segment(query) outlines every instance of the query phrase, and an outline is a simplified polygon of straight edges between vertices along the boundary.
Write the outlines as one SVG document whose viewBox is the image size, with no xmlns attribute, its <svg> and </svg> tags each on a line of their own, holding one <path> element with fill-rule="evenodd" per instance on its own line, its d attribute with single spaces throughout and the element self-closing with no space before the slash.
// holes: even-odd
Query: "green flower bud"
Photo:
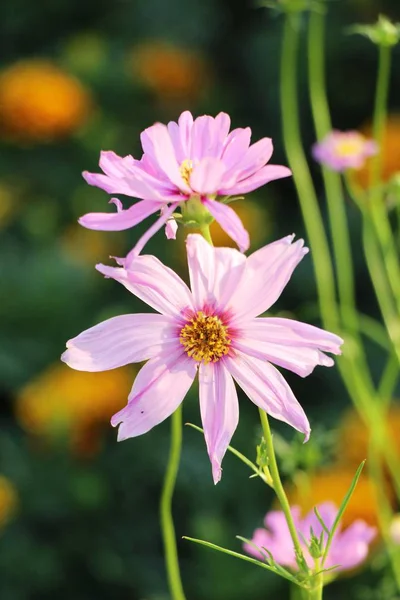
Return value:
<svg viewBox="0 0 400 600">
<path fill-rule="evenodd" d="M 382 15 L 380 15 L 376 24 L 372 25 L 356 25 L 350 28 L 348 32 L 362 35 L 370 39 L 375 45 L 386 47 L 391 47 L 396 45 L 400 39 L 400 23 L 392 23 L 389 19 Z"/>
</svg>

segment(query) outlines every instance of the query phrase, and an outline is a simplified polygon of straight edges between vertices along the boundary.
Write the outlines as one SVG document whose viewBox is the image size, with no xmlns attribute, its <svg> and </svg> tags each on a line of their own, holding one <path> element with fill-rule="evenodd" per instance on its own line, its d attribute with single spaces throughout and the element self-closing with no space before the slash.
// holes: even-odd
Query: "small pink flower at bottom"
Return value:
<svg viewBox="0 0 400 600">
<path fill-rule="evenodd" d="M 103 173 L 82 173 L 89 185 L 97 186 L 110 194 L 119 194 L 140 199 L 137 203 L 124 210 L 120 204 L 116 213 L 89 213 L 80 218 L 79 223 L 87 228 L 113 231 L 131 228 L 153 214 L 161 211 L 161 215 L 136 244 L 133 254 L 139 254 L 147 242 L 167 221 L 180 204 L 188 202 L 194 197 L 199 199 L 204 208 L 237 244 L 242 252 L 249 248 L 249 236 L 240 219 L 232 208 L 226 204 L 218 201 L 218 196 L 242 195 L 252 191 L 271 181 L 290 176 L 291 172 L 286 166 L 268 164 L 273 152 L 273 144 L 271 138 L 263 138 L 250 146 L 251 131 L 249 127 L 230 130 L 230 116 L 222 112 L 215 117 L 204 115 L 194 119 L 188 110 L 180 115 L 178 122 L 170 122 L 166 125 L 157 123 L 141 132 L 143 155 L 139 161 L 130 156 L 121 157 L 111 151 L 102 151 L 99 164 Z"/>
<path fill-rule="evenodd" d="M 256 529 L 251 540 L 252 544 L 244 544 L 244 548 L 247 553 L 261 560 L 265 559 L 267 552 L 262 553 L 264 548 L 271 553 L 276 563 L 294 570 L 298 570 L 293 544 L 284 514 L 280 511 L 272 511 L 266 514 L 264 521 L 265 528 Z M 353 569 L 364 561 L 368 554 L 370 544 L 376 536 L 377 532 L 376 528 L 370 526 L 362 519 L 354 521 L 345 531 L 339 525 L 334 535 L 324 567 L 329 568 L 337 565 L 337 571 Z M 294 505 L 291 509 L 293 518 L 301 543 L 305 559 L 309 567 L 314 567 L 314 560 L 308 551 L 306 543 L 310 543 L 312 532 L 318 539 L 322 532 L 325 544 L 327 539 L 327 535 L 313 510 L 308 513 L 305 518 L 301 518 L 301 508 Z M 317 506 L 320 515 L 328 530 L 332 529 L 338 510 L 334 503 L 326 502 Z M 254 546 L 261 549 L 260 553 Z"/>
<path fill-rule="evenodd" d="M 357 131 L 348 131 L 344 132 L 336 130 L 332 130 L 321 142 L 314 144 L 312 151 L 315 160 L 325 166 L 335 171 L 341 172 L 347 169 L 360 169 L 364 164 L 366 159 L 378 152 L 378 146 L 374 141 L 366 138 Z"/>
<path fill-rule="evenodd" d="M 72 368 L 84 371 L 103 371 L 131 363 L 149 360 L 137 375 L 126 407 L 112 417 L 112 424 L 119 427 L 118 439 L 123 440 L 143 434 L 171 415 L 181 403 L 198 372 L 201 416 L 215 484 L 220 480 L 222 460 L 238 423 L 239 409 L 234 379 L 254 403 L 275 418 L 285 422 L 309 437 L 310 427 L 306 415 L 282 375 L 271 363 L 290 370 L 305 378 L 317 365 L 332 366 L 334 361 L 323 352 L 339 354 L 342 341 L 338 336 L 313 326 L 285 318 L 256 318 L 276 302 L 298 264 L 308 250 L 303 247 L 303 239 L 293 243 L 292 235 L 265 246 L 248 257 L 234 249 L 213 247 L 198 234 L 190 234 L 187 239 L 187 252 L 191 289 L 170 269 L 153 256 L 142 255 L 129 262 L 129 267 L 96 266 L 101 273 L 120 282 L 131 292 L 162 314 L 133 314 L 114 317 L 89 329 L 67 343 L 67 350 L 61 358 Z"/>
</svg>

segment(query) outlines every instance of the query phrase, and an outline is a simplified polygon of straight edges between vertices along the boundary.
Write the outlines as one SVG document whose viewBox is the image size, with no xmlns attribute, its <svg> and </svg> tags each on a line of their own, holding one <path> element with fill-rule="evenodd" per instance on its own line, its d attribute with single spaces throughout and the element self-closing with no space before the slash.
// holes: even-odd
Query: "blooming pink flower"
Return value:
<svg viewBox="0 0 400 600">
<path fill-rule="evenodd" d="M 182 203 L 195 196 L 200 198 L 203 205 L 239 247 L 243 252 L 249 248 L 249 237 L 239 218 L 229 205 L 216 201 L 216 197 L 250 192 L 273 180 L 289 176 L 292 172 L 285 166 L 267 165 L 273 151 L 272 139 L 264 138 L 250 146 L 251 128 L 235 129 L 229 133 L 230 117 L 225 113 L 219 113 L 215 118 L 205 115 L 194 119 L 189 111 L 181 113 L 178 123 L 172 121 L 166 126 L 158 122 L 141 133 L 141 141 L 144 153 L 140 160 L 136 160 L 131 156 L 121 157 L 110 151 L 101 153 L 100 166 L 104 174 L 82 173 L 88 184 L 99 187 L 111 194 L 121 194 L 142 200 L 124 211 L 119 203 L 118 213 L 92 213 L 84 215 L 79 222 L 90 229 L 111 230 L 123 230 L 134 226 L 150 215 L 163 209 L 161 216 L 154 225 L 139 241 L 135 249 L 135 254 L 139 254 L 148 240 L 168 219 L 174 210 Z"/>
<path fill-rule="evenodd" d="M 133 314 L 114 317 L 89 329 L 67 343 L 67 350 L 61 358 L 72 368 L 85 371 L 103 371 L 134 362 L 149 360 L 137 375 L 126 407 L 112 417 L 112 426 L 120 425 L 117 439 L 122 440 L 144 434 L 172 414 L 181 403 L 198 372 L 201 416 L 215 483 L 220 480 L 222 459 L 238 423 L 239 409 L 234 379 L 254 403 L 275 418 L 285 422 L 309 437 L 310 427 L 306 415 L 282 375 L 271 363 L 290 370 L 304 377 L 310 374 L 316 365 L 332 366 L 334 361 L 323 352 L 339 354 L 342 341 L 338 336 L 313 326 L 282 318 L 256 318 L 276 302 L 298 263 L 307 252 L 302 240 L 292 243 L 294 235 L 265 246 L 248 257 L 233 249 L 212 247 L 197 233 L 187 237 L 187 251 L 191 289 L 170 269 L 153 256 L 146 255 L 136 256 L 129 268 L 98 265 L 97 269 L 106 276 L 117 280 L 131 292 L 162 314 Z"/>
<path fill-rule="evenodd" d="M 341 172 L 347 169 L 359 169 L 364 165 L 365 159 L 377 153 L 378 147 L 374 141 L 366 138 L 357 131 L 343 131 L 333 130 L 319 143 L 314 144 L 312 151 L 314 158 L 320 163 L 335 171 Z"/>
<path fill-rule="evenodd" d="M 256 529 L 251 540 L 252 544 L 244 543 L 244 548 L 247 553 L 263 561 L 268 553 L 259 552 L 255 547 L 268 550 L 272 555 L 276 563 L 297 570 L 295 551 L 283 511 L 270 511 L 264 519 L 265 528 Z M 337 570 L 342 571 L 354 568 L 365 560 L 368 554 L 370 544 L 377 534 L 376 528 L 370 526 L 364 521 L 360 519 L 355 521 L 344 531 L 339 525 L 334 535 L 324 567 L 329 568 L 337 565 Z M 318 539 L 322 532 L 325 547 L 327 536 L 313 510 L 309 512 L 305 518 L 301 518 L 301 507 L 295 506 L 290 509 L 298 532 L 305 559 L 309 567 L 313 567 L 314 561 L 307 548 L 306 543 L 310 544 L 312 532 Z M 327 529 L 331 530 L 338 512 L 337 508 L 333 502 L 324 502 L 317 507 Z"/>
</svg>

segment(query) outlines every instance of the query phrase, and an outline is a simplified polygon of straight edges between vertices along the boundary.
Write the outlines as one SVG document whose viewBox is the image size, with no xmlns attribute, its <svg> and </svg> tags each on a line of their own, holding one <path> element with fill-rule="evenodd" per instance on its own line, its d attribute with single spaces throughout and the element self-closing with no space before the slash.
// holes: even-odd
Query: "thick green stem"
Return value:
<svg viewBox="0 0 400 600">
<path fill-rule="evenodd" d="M 167 574 L 170 592 L 172 600 L 185 600 L 185 596 L 181 580 L 175 534 L 174 524 L 172 514 L 172 499 L 180 461 L 182 438 L 182 410 L 179 406 L 171 417 L 171 442 L 169 458 L 161 497 L 160 510 L 161 527 L 164 547 Z"/>
<path fill-rule="evenodd" d="M 323 572 L 321 572 L 322 567 L 321 566 L 321 559 L 315 559 L 315 575 L 312 581 L 312 587 L 308 594 L 308 600 L 322 600 L 323 596 L 323 591 L 324 583 Z"/>
<path fill-rule="evenodd" d="M 203 237 L 211 244 L 209 245 L 213 245 L 212 237 L 211 236 L 210 229 L 209 225 L 205 225 L 200 228 L 200 232 Z"/>
<path fill-rule="evenodd" d="M 269 462 L 269 468 L 273 484 L 273 488 L 277 496 L 285 516 L 297 557 L 302 557 L 303 554 L 298 535 L 291 512 L 289 502 L 282 484 L 279 472 L 274 449 L 273 444 L 272 436 L 267 415 L 262 409 L 259 409 L 260 418 Z"/>
</svg>

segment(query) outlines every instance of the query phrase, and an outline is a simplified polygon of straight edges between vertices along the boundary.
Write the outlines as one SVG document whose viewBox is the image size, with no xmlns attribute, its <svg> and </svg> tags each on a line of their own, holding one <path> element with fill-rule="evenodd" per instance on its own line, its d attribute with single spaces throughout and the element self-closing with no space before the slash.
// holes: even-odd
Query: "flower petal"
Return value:
<svg viewBox="0 0 400 600">
<path fill-rule="evenodd" d="M 345 570 L 352 569 L 360 564 L 367 558 L 369 550 L 369 545 L 377 535 L 377 529 L 368 525 L 367 523 L 361 520 L 356 520 L 344 531 L 334 536 L 329 554 L 325 566 L 328 568 L 335 565 L 339 565 L 338 570 Z"/>
<path fill-rule="evenodd" d="M 155 201 L 143 200 L 135 204 L 127 209 L 112 213 L 88 213 L 82 216 L 78 221 L 81 225 L 89 229 L 108 231 L 121 231 L 132 227 L 136 225 L 152 214 L 160 210 L 163 204 Z"/>
<path fill-rule="evenodd" d="M 233 184 L 228 184 L 218 191 L 221 195 L 242 194 L 248 193 L 262 186 L 271 181 L 291 176 L 292 172 L 288 167 L 277 165 L 266 165 L 247 178 L 240 180 Z"/>
<path fill-rule="evenodd" d="M 235 211 L 228 205 L 208 198 L 204 198 L 203 203 L 225 232 L 236 242 L 241 252 L 245 252 L 249 247 L 250 244 L 249 235 Z"/>
<path fill-rule="evenodd" d="M 151 238 L 160 230 L 170 217 L 177 207 L 179 203 L 175 203 L 170 206 L 163 205 L 163 210 L 161 215 L 141 237 L 136 244 L 132 250 L 127 254 L 125 261 L 125 266 L 129 267 L 133 259 L 140 254 L 144 247 Z"/>
<path fill-rule="evenodd" d="M 246 258 L 243 254 L 234 249 L 212 247 L 200 234 L 188 234 L 186 242 L 188 263 L 191 289 L 197 309 L 201 310 L 206 306 L 224 311 L 240 281 L 245 268 Z"/>
<path fill-rule="evenodd" d="M 241 352 L 235 351 L 235 355 L 225 358 L 226 365 L 231 374 L 250 399 L 260 408 L 264 410 L 273 417 L 286 423 L 305 434 L 305 441 L 309 440 L 310 426 L 306 415 L 286 381 L 276 368 L 267 362 L 246 355 Z"/>
<path fill-rule="evenodd" d="M 341 354 L 340 345 L 344 342 L 341 338 L 331 333 L 310 325 L 289 319 L 279 318 L 256 318 L 246 325 L 241 336 L 236 343 L 236 348 L 252 356 L 269 361 L 279 366 L 290 370 L 303 377 L 309 375 L 317 365 L 328 366 L 333 366 L 334 361 L 323 353 L 322 350 L 336 354 Z"/>
<path fill-rule="evenodd" d="M 196 363 L 179 349 L 175 352 L 161 355 L 150 360 L 139 372 L 134 382 L 127 406 L 112 417 L 111 423 L 114 427 L 120 424 L 118 434 L 118 441 L 144 434 L 163 421 L 173 413 L 181 403 L 191 386 L 197 371 Z"/>
<path fill-rule="evenodd" d="M 259 315 L 267 310 L 276 302 L 290 278 L 296 266 L 309 250 L 303 247 L 304 243 L 301 239 L 292 244 L 293 236 L 288 236 L 265 246 L 248 257 L 246 264 L 246 270 L 243 276 L 241 284 L 231 299 L 231 307 L 237 321 L 249 319 Z"/>
<path fill-rule="evenodd" d="M 193 123 L 194 123 L 192 114 L 188 111 L 184 111 L 180 116 L 178 122 L 179 127 L 180 131 L 180 136 L 184 159 L 190 159 L 191 138 L 192 134 Z"/>
<path fill-rule="evenodd" d="M 238 128 L 232 131 L 228 136 L 225 142 L 225 146 L 223 151 L 222 158 L 230 174 L 246 153 L 249 147 L 251 136 L 251 129 L 249 128 Z"/>
<path fill-rule="evenodd" d="M 231 376 L 224 366 L 222 361 L 206 365 L 201 363 L 199 371 L 199 388 L 201 416 L 208 453 L 211 461 L 214 484 L 219 482 L 222 474 L 221 463 L 239 420 L 239 408 L 237 394 L 233 380 Z"/>
<path fill-rule="evenodd" d="M 263 167 L 271 158 L 273 151 L 273 144 L 271 138 L 262 138 L 250 146 L 242 159 L 240 166 L 240 174 L 238 179 L 248 178 Z"/>
<path fill-rule="evenodd" d="M 152 154 L 154 157 L 154 161 L 171 182 L 180 190 L 190 194 L 190 188 L 183 179 L 181 174 L 179 168 L 172 141 L 166 126 L 160 123 L 157 123 L 144 131 L 145 134 L 152 146 Z M 146 152 L 150 152 L 149 148 Z"/>
<path fill-rule="evenodd" d="M 190 185 L 192 190 L 202 195 L 212 194 L 216 194 L 225 172 L 225 165 L 221 160 L 213 158 L 204 158 L 194 167 L 190 177 Z"/>
<path fill-rule="evenodd" d="M 140 255 L 132 260 L 129 268 L 119 267 L 112 267 L 100 264 L 95 268 L 104 275 L 120 282 L 132 293 L 159 312 L 177 318 L 189 308 L 193 310 L 193 300 L 190 290 L 178 275 L 155 257 L 147 255 Z"/>
<path fill-rule="evenodd" d="M 111 318 L 83 332 L 67 342 L 67 349 L 61 357 L 63 361 L 76 370 L 92 372 L 110 370 L 131 363 L 144 361 L 160 353 L 167 344 L 177 344 L 176 326 L 170 318 L 157 314 L 129 314 Z"/>
</svg>

